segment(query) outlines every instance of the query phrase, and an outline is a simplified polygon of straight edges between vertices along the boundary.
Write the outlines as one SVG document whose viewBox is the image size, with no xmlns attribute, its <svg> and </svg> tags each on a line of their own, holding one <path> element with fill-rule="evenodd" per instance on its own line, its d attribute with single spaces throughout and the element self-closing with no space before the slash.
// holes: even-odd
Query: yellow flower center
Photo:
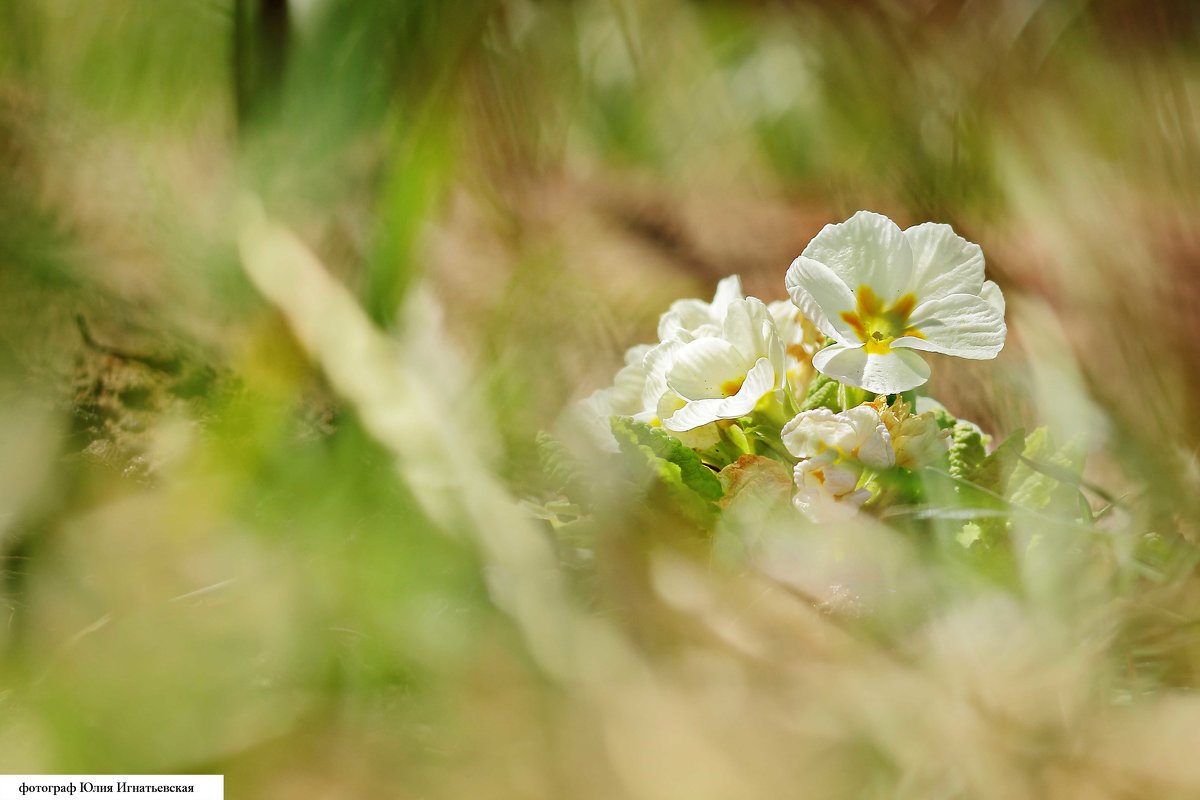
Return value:
<svg viewBox="0 0 1200 800">
<path fill-rule="evenodd" d="M 885 308 L 882 300 L 869 286 L 861 285 L 856 292 L 856 310 L 841 313 L 841 318 L 852 327 L 865 346 L 866 352 L 880 354 L 889 352 L 891 343 L 894 339 L 904 336 L 924 337 L 920 331 L 908 325 L 908 320 L 917 303 L 913 293 L 902 295 L 892 306 Z"/>
<path fill-rule="evenodd" d="M 725 397 L 730 397 L 736 395 L 741 388 L 745 380 L 745 377 L 738 379 L 724 382 L 720 387 L 722 392 Z"/>
</svg>

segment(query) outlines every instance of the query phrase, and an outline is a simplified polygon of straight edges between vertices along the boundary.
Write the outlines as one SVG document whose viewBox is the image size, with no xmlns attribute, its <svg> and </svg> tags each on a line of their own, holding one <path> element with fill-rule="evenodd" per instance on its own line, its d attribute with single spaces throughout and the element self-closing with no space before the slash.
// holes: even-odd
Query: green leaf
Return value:
<svg viewBox="0 0 1200 800">
<path fill-rule="evenodd" d="M 683 484 L 706 499 L 715 501 L 723 495 L 721 484 L 714 472 L 704 465 L 695 452 L 661 428 L 656 428 L 630 418 L 614 417 L 611 424 L 614 433 L 623 452 L 635 447 L 642 452 L 676 465 L 679 469 Z"/>
<path fill-rule="evenodd" d="M 571 452 L 569 448 L 546 431 L 541 431 L 537 434 L 536 441 L 541 472 L 546 476 L 549 488 L 561 493 L 576 502 L 587 505 L 590 499 L 588 490 L 591 483 L 587 466 Z"/>
<path fill-rule="evenodd" d="M 810 382 L 804 399 L 800 407 L 801 412 L 821 408 L 826 408 L 837 413 L 841 410 L 838 395 L 838 389 L 839 385 L 837 381 L 825 375 L 818 373 Z"/>
<path fill-rule="evenodd" d="M 1026 446 L 1024 429 L 1017 429 L 1005 439 L 1003 443 L 983 459 L 970 475 L 969 479 L 980 487 L 1002 495 L 1006 492 L 1010 478 L 1019 462 L 1020 457 Z"/>
<path fill-rule="evenodd" d="M 626 417 L 612 417 L 611 425 L 620 449 L 636 470 L 655 479 L 688 517 L 704 526 L 716 519 L 718 510 L 714 503 L 723 496 L 723 488 L 715 473 L 704 465 L 696 453 L 663 430 Z"/>
<path fill-rule="evenodd" d="M 1078 510 L 1079 479 L 1082 475 L 1084 451 L 1078 442 L 1072 441 L 1059 448 L 1055 447 L 1053 440 L 1046 428 L 1039 428 L 1032 433 L 1026 441 L 1021 463 L 1017 464 L 1012 476 L 1010 502 L 1034 510 L 1053 510 L 1072 515 Z"/>
<path fill-rule="evenodd" d="M 570 481 L 578 467 L 578 462 L 565 445 L 544 430 L 538 432 L 536 438 L 539 460 L 542 471 L 554 484 L 555 488 L 562 488 Z"/>
<path fill-rule="evenodd" d="M 931 411 L 936 423 L 940 429 L 944 430 L 953 429 L 958 422 L 958 420 L 944 408 L 937 408 Z M 915 402 L 911 405 L 915 409 Z"/>
<path fill-rule="evenodd" d="M 971 480 L 971 476 L 978 470 L 986 456 L 982 435 L 978 429 L 969 423 L 958 421 L 951 430 L 951 445 L 949 449 L 949 470 L 952 476 L 965 480 Z"/>
</svg>

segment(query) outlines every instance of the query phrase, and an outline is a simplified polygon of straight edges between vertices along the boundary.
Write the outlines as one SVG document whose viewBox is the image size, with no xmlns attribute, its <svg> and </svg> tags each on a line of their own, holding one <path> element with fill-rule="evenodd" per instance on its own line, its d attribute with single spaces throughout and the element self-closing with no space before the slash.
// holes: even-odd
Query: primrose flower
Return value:
<svg viewBox="0 0 1200 800">
<path fill-rule="evenodd" d="M 826 456 L 799 461 L 794 469 L 794 479 L 797 490 L 793 496 L 793 506 L 814 521 L 830 521 L 848 518 L 854 515 L 860 506 L 870 498 L 871 492 L 866 488 L 857 488 L 860 477 L 860 470 L 848 466 L 830 462 Z"/>
<path fill-rule="evenodd" d="M 664 428 L 681 433 L 722 419 L 735 419 L 751 413 L 764 395 L 782 388 L 786 381 L 784 347 L 771 316 L 764 304 L 756 298 L 732 299 L 725 305 L 720 327 L 706 327 L 688 341 L 674 340 L 665 342 L 647 354 L 646 362 L 651 373 L 657 373 L 657 363 L 662 365 L 662 376 L 670 394 L 667 408 L 662 408 L 663 398 L 659 396 L 659 409 L 670 410 L 669 416 L 660 415 Z M 648 390 L 657 389 L 647 381 Z"/>
<path fill-rule="evenodd" d="M 652 345 L 637 345 L 626 350 L 624 360 L 625 364 L 615 377 L 613 386 L 598 390 L 582 400 L 576 406 L 575 417 L 595 445 L 604 451 L 615 451 L 617 447 L 609 426 L 609 419 L 614 416 L 628 416 L 648 423 L 653 417 L 653 409 L 647 411 L 643 398 L 647 375 L 644 361 Z"/>
<path fill-rule="evenodd" d="M 1002 349 L 1006 335 L 1003 297 L 996 283 L 985 280 L 982 249 L 954 233 L 948 224 L 925 223 L 903 230 L 885 216 L 860 210 L 844 223 L 826 225 L 790 266 L 785 281 L 792 300 L 833 343 L 814 354 L 813 365 L 818 371 L 841 382 L 884 395 L 913 389 L 929 380 L 930 367 L 916 351 L 935 352 L 972 359 L 991 359 Z"/>
<path fill-rule="evenodd" d="M 781 432 L 782 441 L 788 452 L 801 459 L 824 457 L 831 452 L 836 459 L 854 461 L 874 469 L 885 469 L 896 465 L 890 434 L 879 413 L 872 405 L 864 404 L 839 413 L 823 408 L 802 412 L 786 424 Z"/>
<path fill-rule="evenodd" d="M 661 342 L 676 340 L 687 342 L 702 336 L 720 336 L 726 312 L 732 302 L 745 299 L 739 275 L 732 275 L 723 279 L 717 284 L 712 303 L 697 299 L 676 300 L 660 318 L 657 330 Z"/>
<path fill-rule="evenodd" d="M 938 426 L 936 412 L 929 410 L 915 414 L 909 404 L 899 399 L 889 406 L 883 397 L 878 397 L 870 405 L 875 408 L 889 432 L 897 466 L 915 470 L 938 461 L 949 449 L 949 433 Z"/>
<path fill-rule="evenodd" d="M 889 432 L 879 412 L 872 405 L 862 405 L 837 414 L 827 409 L 817 409 L 800 413 L 784 427 L 781 433 L 783 443 L 789 452 L 800 459 L 793 470 L 797 490 L 792 503 L 813 520 L 829 520 L 849 516 L 871 496 L 870 490 L 859 485 L 864 469 L 887 469 L 896 463 Z"/>
</svg>

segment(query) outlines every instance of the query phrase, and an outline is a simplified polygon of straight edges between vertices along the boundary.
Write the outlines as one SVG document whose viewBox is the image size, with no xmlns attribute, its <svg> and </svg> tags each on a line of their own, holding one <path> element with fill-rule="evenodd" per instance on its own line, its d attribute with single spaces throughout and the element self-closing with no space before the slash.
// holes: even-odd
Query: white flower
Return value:
<svg viewBox="0 0 1200 800">
<path fill-rule="evenodd" d="M 663 426 L 671 431 L 686 431 L 723 419 L 733 419 L 750 414 L 763 396 L 784 386 L 786 379 L 784 349 L 773 320 L 765 305 L 755 298 L 733 299 L 726 304 L 719 329 L 705 328 L 702 334 L 685 342 L 677 340 L 665 342 L 646 355 L 647 371 L 656 374 L 660 363 L 667 392 L 677 396 L 669 402 L 679 408 L 661 419 Z M 647 391 L 657 390 L 647 380 Z"/>
<path fill-rule="evenodd" d="M 862 405 L 837 414 L 827 409 L 818 409 L 800 413 L 784 427 L 781 433 L 783 443 L 789 452 L 800 459 L 793 470 L 797 490 L 792 501 L 798 509 L 814 520 L 825 521 L 849 516 L 870 497 L 870 491 L 859 484 L 864 468 L 885 469 L 895 465 L 895 458 L 888 430 L 876 409 L 869 405 Z"/>
<path fill-rule="evenodd" d="M 695 299 L 677 300 L 660 319 L 658 332 L 661 342 L 675 340 L 686 342 L 705 336 L 721 336 L 723 321 L 730 303 L 745 297 L 739 275 L 730 275 L 719 282 L 711 303 Z M 785 353 L 785 369 L 789 383 L 796 394 L 802 396 L 812 372 L 812 357 L 817 349 L 817 332 L 791 300 L 768 302 L 767 309 L 774 322 Z"/>
<path fill-rule="evenodd" d="M 774 321 L 785 350 L 785 362 L 788 384 L 794 396 L 803 397 L 814 372 L 812 365 L 812 357 L 819 348 L 818 340 L 820 335 L 809 320 L 804 316 L 790 300 L 782 300 L 769 303 L 767 307 Z"/>
<path fill-rule="evenodd" d="M 856 488 L 860 477 L 860 471 L 847 465 L 833 463 L 826 457 L 802 460 L 794 467 L 794 478 L 797 490 L 793 496 L 793 505 L 813 521 L 829 521 L 851 517 L 870 496 L 870 489 Z"/>
<path fill-rule="evenodd" d="M 916 469 L 935 462 L 945 454 L 949 447 L 949 433 L 938 426 L 935 412 L 930 410 L 915 415 L 907 404 L 898 399 L 890 406 L 875 405 L 890 435 L 897 465 L 909 469 Z"/>
<path fill-rule="evenodd" d="M 929 351 L 973 359 L 990 359 L 997 355 L 1005 343 L 1004 300 L 996 283 L 985 281 L 982 249 L 955 234 L 948 224 L 925 223 L 903 230 L 882 215 L 860 210 L 844 223 L 826 225 L 788 269 L 786 284 L 792 300 L 834 344 L 817 352 L 812 361 L 817 370 L 841 382 L 883 395 L 905 391 L 927 382 L 930 368 L 917 351 Z"/>
<path fill-rule="evenodd" d="M 647 413 L 643 398 L 647 375 L 644 361 L 652 345 L 637 345 L 627 350 L 624 359 L 625 365 L 616 375 L 612 386 L 598 390 L 577 403 L 573 415 L 576 422 L 597 447 L 605 451 L 616 451 L 617 447 L 610 428 L 610 418 L 614 416 L 628 416 L 648 423 L 653 417 L 653 413 Z"/>
<path fill-rule="evenodd" d="M 719 282 L 712 302 L 695 299 L 678 300 L 661 316 L 658 330 L 662 341 L 656 345 L 639 345 L 626 352 L 626 366 L 617 374 L 613 386 L 598 391 L 578 404 L 578 413 L 606 450 L 615 447 L 607 426 L 611 416 L 626 416 L 653 425 L 662 425 L 687 446 L 703 450 L 716 444 L 722 437 L 715 421 L 740 417 L 752 412 L 762 396 L 783 386 L 791 362 L 775 327 L 775 316 L 788 322 L 789 341 L 804 337 L 792 303 L 774 303 L 769 311 L 758 299 L 743 297 L 740 279 L 735 274 Z"/>
<path fill-rule="evenodd" d="M 864 404 L 839 413 L 822 408 L 802 412 L 786 424 L 781 432 L 782 442 L 791 454 L 801 459 L 822 457 L 831 452 L 840 460 L 854 461 L 874 469 L 885 469 L 896 465 L 889 432 L 877 410 L 870 405 Z"/>
<path fill-rule="evenodd" d="M 732 302 L 744 299 L 740 276 L 732 275 L 723 279 L 718 283 L 711 303 L 696 299 L 676 300 L 660 318 L 658 329 L 659 340 L 663 342 L 675 340 L 687 342 L 702 336 L 720 336 L 727 309 Z"/>
</svg>

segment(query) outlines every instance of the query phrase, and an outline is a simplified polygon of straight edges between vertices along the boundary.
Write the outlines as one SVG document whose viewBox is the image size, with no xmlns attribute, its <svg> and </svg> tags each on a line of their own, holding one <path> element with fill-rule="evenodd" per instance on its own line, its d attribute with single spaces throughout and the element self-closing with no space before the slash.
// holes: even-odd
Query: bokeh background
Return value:
<svg viewBox="0 0 1200 800">
<path fill-rule="evenodd" d="M 297 0 L 11 0 L 0 6 L 0 763 L 5 772 L 224 772 L 230 798 L 1199 797 L 1200 577 L 1196 575 L 1200 346 L 1200 6 L 1186 0 L 823 0 L 812 2 Z M 566 547 L 516 503 L 543 498 L 536 437 L 572 402 L 611 381 L 625 347 L 652 339 L 658 314 L 676 297 L 704 297 L 730 272 L 763 300 L 782 299 L 785 268 L 819 229 L 865 207 L 901 222 L 944 221 L 981 247 L 1008 300 L 1009 344 L 996 362 L 935 361 L 931 394 L 996 435 L 1045 423 L 1088 453 L 1087 478 L 1117 500 L 1093 526 L 1026 519 L 1002 576 L 876 524 L 795 536 L 760 569 L 716 567 L 707 548 L 621 502 Z M 319 259 L 273 281 L 246 268 L 236 238 L 256 209 L 251 196 Z"/>
</svg>

